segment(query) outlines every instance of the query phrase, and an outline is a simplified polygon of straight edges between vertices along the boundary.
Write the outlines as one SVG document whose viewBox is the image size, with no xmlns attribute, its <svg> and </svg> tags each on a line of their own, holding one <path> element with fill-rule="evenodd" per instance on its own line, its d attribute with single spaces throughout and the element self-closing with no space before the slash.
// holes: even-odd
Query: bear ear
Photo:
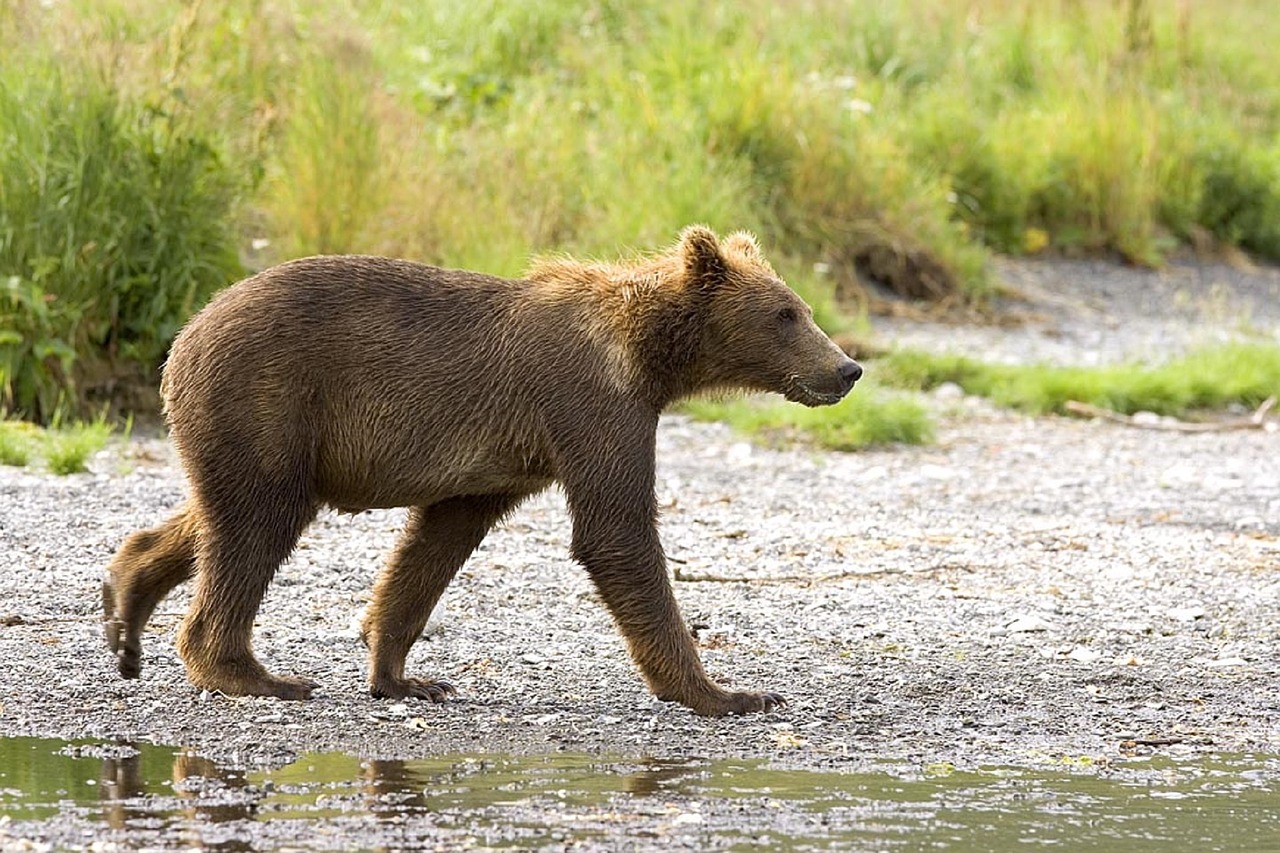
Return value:
<svg viewBox="0 0 1280 853">
<path fill-rule="evenodd" d="M 725 238 L 721 245 L 724 249 L 728 249 L 736 252 L 747 258 L 758 261 L 763 260 L 763 255 L 758 242 L 754 235 L 745 231 L 737 231 Z"/>
<path fill-rule="evenodd" d="M 681 234 L 680 250 L 683 256 L 686 269 L 691 281 L 704 288 L 712 287 L 727 276 L 727 266 L 721 251 L 719 241 L 715 233 L 705 226 L 696 225 L 685 228 Z"/>
</svg>

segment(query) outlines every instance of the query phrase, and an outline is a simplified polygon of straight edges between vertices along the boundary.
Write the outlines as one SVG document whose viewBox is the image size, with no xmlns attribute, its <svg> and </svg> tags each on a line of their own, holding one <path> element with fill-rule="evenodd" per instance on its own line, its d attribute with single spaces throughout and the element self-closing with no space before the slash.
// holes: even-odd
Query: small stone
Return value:
<svg viewBox="0 0 1280 853">
<path fill-rule="evenodd" d="M 381 708 L 370 713 L 370 718 L 380 721 L 394 721 L 401 722 L 407 719 L 409 715 L 408 710 L 408 706 L 404 703 L 396 703 L 384 708 Z"/>
<path fill-rule="evenodd" d="M 426 625 L 423 632 L 423 636 L 432 636 L 441 633 L 444 627 L 445 613 L 445 599 L 443 595 L 437 602 L 430 614 Z"/>
<path fill-rule="evenodd" d="M 937 399 L 947 401 L 953 401 L 963 399 L 965 395 L 964 389 L 957 383 L 948 381 L 940 384 L 934 389 L 933 394 Z"/>
<path fill-rule="evenodd" d="M 932 463 L 924 463 L 916 467 L 914 473 L 922 480 L 938 482 L 943 482 L 955 479 L 959 473 L 953 468 L 949 466 Z"/>
<path fill-rule="evenodd" d="M 1033 615 L 1029 615 L 1019 617 L 1005 626 L 1005 630 L 1009 633 L 1024 633 L 1046 631 L 1053 627 L 1051 623 L 1041 617 Z"/>
<path fill-rule="evenodd" d="M 1150 623 L 1135 621 L 1124 621 L 1114 623 L 1108 626 L 1115 631 L 1128 634 L 1141 635 L 1151 633 L 1153 629 Z"/>
<path fill-rule="evenodd" d="M 1234 667 L 1249 665 L 1247 661 L 1239 657 L 1229 657 L 1225 658 L 1220 658 L 1206 661 L 1204 665 L 1209 668 L 1213 669 Z"/>
<path fill-rule="evenodd" d="M 1164 488 L 1177 488 L 1197 482 L 1198 476 L 1196 467 L 1188 463 L 1179 463 L 1165 470 L 1159 478 L 1159 485 Z"/>
<path fill-rule="evenodd" d="M 1093 649 L 1083 646 L 1076 646 L 1067 656 L 1068 659 L 1083 664 L 1090 664 L 1095 662 L 1101 657 L 1101 653 Z"/>
<path fill-rule="evenodd" d="M 1189 607 L 1172 608 L 1166 611 L 1166 615 L 1170 618 L 1180 622 L 1192 622 L 1205 616 L 1206 612 L 1204 608 L 1199 606 L 1187 606 Z"/>
</svg>

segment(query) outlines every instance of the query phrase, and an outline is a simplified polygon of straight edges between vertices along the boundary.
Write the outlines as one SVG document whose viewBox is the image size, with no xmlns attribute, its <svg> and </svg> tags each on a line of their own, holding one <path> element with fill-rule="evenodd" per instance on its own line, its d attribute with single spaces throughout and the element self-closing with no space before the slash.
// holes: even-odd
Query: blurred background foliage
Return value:
<svg viewBox="0 0 1280 853">
<path fill-rule="evenodd" d="M 1155 266 L 1180 245 L 1238 248 L 1264 260 L 1280 260 L 1280 94 L 1273 57 L 1280 24 L 1269 0 L 806 0 L 706 3 L 677 0 L 338 2 L 334 0 L 8 0 L 0 5 L 0 391 L 0 408 L 40 421 L 119 397 L 122 384 L 150 383 L 177 328 L 218 288 L 268 263 L 311 252 L 371 252 L 518 276 L 534 253 L 551 250 L 606 256 L 668 244 L 690 222 L 757 231 L 777 265 L 836 329 L 861 309 L 868 280 L 913 298 L 980 300 L 992 290 L 989 254 L 1100 253 Z"/>
</svg>

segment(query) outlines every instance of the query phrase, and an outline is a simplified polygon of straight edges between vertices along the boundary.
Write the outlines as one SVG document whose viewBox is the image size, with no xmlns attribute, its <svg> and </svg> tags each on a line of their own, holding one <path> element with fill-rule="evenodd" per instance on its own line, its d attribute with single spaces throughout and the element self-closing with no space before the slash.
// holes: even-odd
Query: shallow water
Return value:
<svg viewBox="0 0 1280 853">
<path fill-rule="evenodd" d="M 532 756 L 460 755 L 404 761 L 369 761 L 342 754 L 312 754 L 277 769 L 232 769 L 170 747 L 13 738 L 0 740 L 0 848 L 35 841 L 35 848 L 156 849 L 202 847 L 226 850 L 336 849 L 640 847 L 743 850 L 763 844 L 780 849 L 920 850 L 1186 850 L 1274 851 L 1280 849 L 1280 757 L 1240 755 L 1128 758 L 1110 764 L 1056 763 L 959 771 L 947 765 L 887 765 L 874 772 L 784 769 L 754 760 L 661 760 L 566 754 Z"/>
</svg>

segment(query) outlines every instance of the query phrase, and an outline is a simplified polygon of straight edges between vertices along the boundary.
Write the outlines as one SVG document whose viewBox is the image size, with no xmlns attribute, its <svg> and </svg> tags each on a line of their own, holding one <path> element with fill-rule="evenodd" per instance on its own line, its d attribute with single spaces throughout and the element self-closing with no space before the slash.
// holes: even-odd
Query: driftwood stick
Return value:
<svg viewBox="0 0 1280 853">
<path fill-rule="evenodd" d="M 1251 417 L 1252 421 L 1260 425 L 1264 422 L 1270 409 L 1276 404 L 1277 400 L 1276 396 L 1272 395 L 1267 398 L 1258 408 Z"/>
<path fill-rule="evenodd" d="M 1266 399 L 1250 417 L 1217 422 L 1197 423 L 1174 420 L 1146 421 L 1078 401 L 1067 401 L 1063 407 L 1067 412 L 1081 416 L 1098 418 L 1136 428 L 1189 433 L 1216 432 L 1268 428 L 1267 415 L 1277 402 L 1275 395 Z"/>
</svg>

